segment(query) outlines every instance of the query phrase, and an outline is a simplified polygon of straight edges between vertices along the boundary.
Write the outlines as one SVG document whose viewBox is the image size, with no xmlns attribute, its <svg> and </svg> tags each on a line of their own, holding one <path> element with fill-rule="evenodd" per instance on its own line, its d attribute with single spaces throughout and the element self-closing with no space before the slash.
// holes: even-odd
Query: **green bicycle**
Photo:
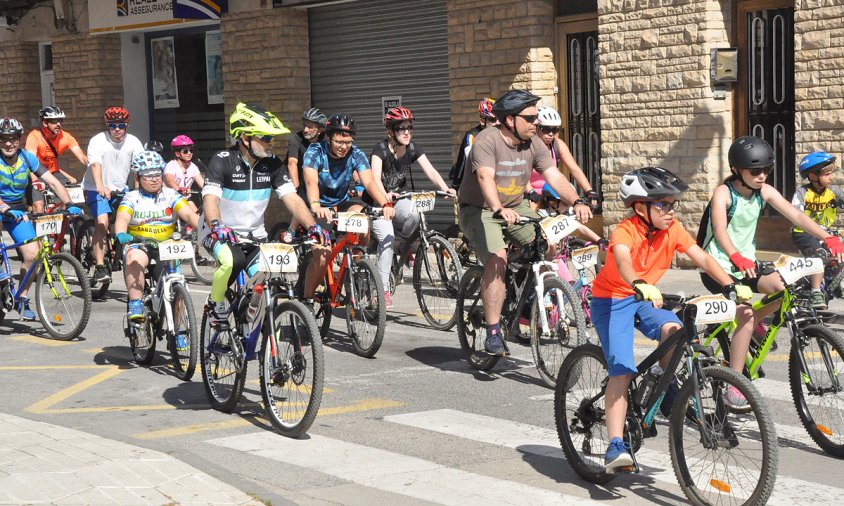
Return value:
<svg viewBox="0 0 844 506">
<path fill-rule="evenodd" d="M 754 310 L 758 310 L 776 301 L 781 301 L 780 307 L 773 315 L 770 326 L 761 342 L 751 342 L 743 373 L 753 381 L 765 376 L 762 366 L 781 328 L 785 325 L 791 336 L 791 348 L 788 363 L 788 377 L 794 403 L 800 420 L 815 443 L 828 454 L 844 459 L 844 389 L 841 382 L 844 377 L 844 339 L 824 324 L 820 316 L 804 302 L 798 283 L 804 276 L 824 271 L 824 262 L 819 258 L 799 258 L 782 255 L 776 262 L 758 262 L 762 271 L 779 272 L 785 284 L 784 290 L 764 297 L 752 305 Z M 706 327 L 701 345 L 714 348 L 716 358 L 721 353 L 726 363 L 730 361 L 730 337 L 737 327 L 737 321 L 732 321 Z"/>
</svg>

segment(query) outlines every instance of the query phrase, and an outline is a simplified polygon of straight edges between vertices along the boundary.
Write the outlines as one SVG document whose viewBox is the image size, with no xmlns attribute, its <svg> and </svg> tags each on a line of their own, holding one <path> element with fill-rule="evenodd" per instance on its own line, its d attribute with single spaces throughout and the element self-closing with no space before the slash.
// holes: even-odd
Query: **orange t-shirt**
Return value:
<svg viewBox="0 0 844 506">
<path fill-rule="evenodd" d="M 614 244 L 623 244 L 630 248 L 632 263 L 637 279 L 641 279 L 654 286 L 670 267 L 675 251 L 683 253 L 697 243 L 677 219 L 667 229 L 655 232 L 651 240 L 646 239 L 647 227 L 637 215 L 624 220 L 616 227 L 611 236 L 606 260 L 592 286 L 592 294 L 596 297 L 620 299 L 633 295 L 635 291 L 621 278 L 613 253 Z"/>
<path fill-rule="evenodd" d="M 52 173 L 59 172 L 58 160 L 39 129 L 34 129 L 28 136 L 26 140 L 25 149 L 34 154 L 45 167 Z M 78 146 L 77 140 L 71 135 L 65 131 L 61 131 L 55 139 L 50 141 L 58 154 L 60 154 L 67 149 Z"/>
</svg>

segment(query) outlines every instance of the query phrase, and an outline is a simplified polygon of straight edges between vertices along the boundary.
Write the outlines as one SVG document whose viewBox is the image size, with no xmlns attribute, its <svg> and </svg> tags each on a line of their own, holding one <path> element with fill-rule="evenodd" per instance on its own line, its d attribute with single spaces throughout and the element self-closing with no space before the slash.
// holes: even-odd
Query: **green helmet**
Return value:
<svg viewBox="0 0 844 506">
<path fill-rule="evenodd" d="M 242 134 L 250 136 L 275 136 L 290 133 L 290 132 L 275 115 L 260 105 L 239 103 L 230 118 L 230 133 L 232 137 L 237 138 Z"/>
</svg>

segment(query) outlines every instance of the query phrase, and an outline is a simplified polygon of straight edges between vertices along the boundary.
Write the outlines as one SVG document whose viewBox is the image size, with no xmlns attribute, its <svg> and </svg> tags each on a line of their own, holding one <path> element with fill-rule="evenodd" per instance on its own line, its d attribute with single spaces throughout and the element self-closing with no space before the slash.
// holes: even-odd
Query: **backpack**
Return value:
<svg viewBox="0 0 844 506">
<path fill-rule="evenodd" d="M 709 231 L 711 227 L 711 211 L 712 201 L 710 200 L 705 209 L 702 216 L 696 239 L 697 244 L 704 250 L 714 238 L 714 232 L 707 237 Z M 730 196 L 730 204 L 727 210 L 727 223 L 728 225 L 735 213 L 738 201 L 738 197 L 737 192 L 733 189 L 731 185 L 727 185 Z M 760 204 L 761 208 L 764 209 L 765 203 L 761 196 L 761 190 L 754 190 L 753 195 Z"/>
</svg>

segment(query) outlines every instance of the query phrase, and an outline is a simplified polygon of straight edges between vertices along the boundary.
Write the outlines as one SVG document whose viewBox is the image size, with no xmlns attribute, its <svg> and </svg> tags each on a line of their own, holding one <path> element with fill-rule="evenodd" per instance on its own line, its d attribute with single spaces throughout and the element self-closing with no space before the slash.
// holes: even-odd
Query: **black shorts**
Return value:
<svg viewBox="0 0 844 506">
<path fill-rule="evenodd" d="M 826 250 L 820 240 L 810 234 L 804 232 L 802 233 L 798 233 L 792 232 L 791 235 L 793 242 L 800 252 L 805 257 L 816 257 L 820 256 L 818 252 L 819 249 L 823 251 L 822 255 L 827 255 Z"/>
<path fill-rule="evenodd" d="M 706 272 L 701 272 L 700 275 L 702 283 L 711 293 L 722 293 L 723 289 L 722 285 L 709 276 Z M 748 286 L 755 293 L 761 293 L 758 289 L 758 284 L 759 278 L 746 278 L 740 279 L 730 275 L 730 276 L 735 284 L 742 284 Z"/>
</svg>

